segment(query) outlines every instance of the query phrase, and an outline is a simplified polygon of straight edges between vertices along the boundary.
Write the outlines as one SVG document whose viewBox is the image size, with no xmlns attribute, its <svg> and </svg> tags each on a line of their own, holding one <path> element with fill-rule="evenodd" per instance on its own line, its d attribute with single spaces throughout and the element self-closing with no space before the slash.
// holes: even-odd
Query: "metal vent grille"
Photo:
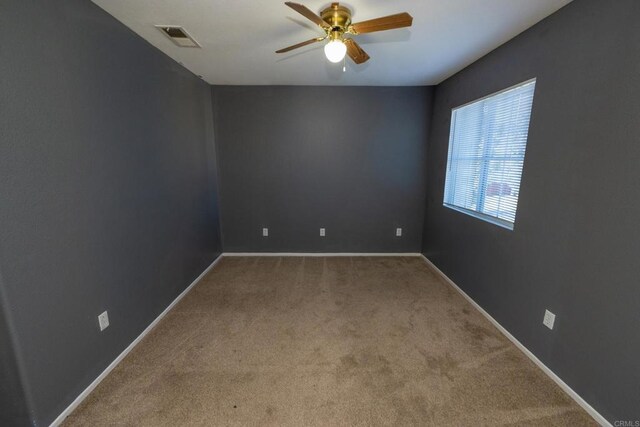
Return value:
<svg viewBox="0 0 640 427">
<path fill-rule="evenodd" d="M 156 29 L 157 28 L 177 45 L 181 47 L 200 47 L 200 46 L 181 26 L 165 25 L 156 25 Z"/>
</svg>

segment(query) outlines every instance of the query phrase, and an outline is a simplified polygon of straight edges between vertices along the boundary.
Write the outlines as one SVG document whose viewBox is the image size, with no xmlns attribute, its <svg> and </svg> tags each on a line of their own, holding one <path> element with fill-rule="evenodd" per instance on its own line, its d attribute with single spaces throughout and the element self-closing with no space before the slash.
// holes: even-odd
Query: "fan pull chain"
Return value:
<svg viewBox="0 0 640 427">
<path fill-rule="evenodd" d="M 346 57 L 347 56 L 343 57 L 343 73 L 346 72 Z"/>
</svg>

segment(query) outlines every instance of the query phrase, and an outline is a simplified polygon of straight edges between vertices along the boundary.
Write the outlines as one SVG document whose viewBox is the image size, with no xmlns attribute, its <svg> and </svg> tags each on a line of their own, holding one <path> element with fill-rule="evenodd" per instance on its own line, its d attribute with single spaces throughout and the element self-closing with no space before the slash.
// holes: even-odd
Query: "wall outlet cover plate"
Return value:
<svg viewBox="0 0 640 427">
<path fill-rule="evenodd" d="M 545 310 L 545 316 L 544 314 L 543 324 L 549 328 L 551 330 L 553 330 L 555 321 L 555 314 L 554 314 L 548 310 Z"/>
<path fill-rule="evenodd" d="M 98 318 L 99 325 L 100 331 L 104 331 L 109 325 L 109 320 L 108 313 L 109 312 L 105 311 L 99 315 Z"/>
</svg>

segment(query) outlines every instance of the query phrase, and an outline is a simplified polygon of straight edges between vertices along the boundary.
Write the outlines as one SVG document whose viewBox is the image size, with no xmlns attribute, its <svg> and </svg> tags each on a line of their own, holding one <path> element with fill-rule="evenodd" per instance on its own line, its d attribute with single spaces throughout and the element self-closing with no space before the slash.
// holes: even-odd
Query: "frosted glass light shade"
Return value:
<svg viewBox="0 0 640 427">
<path fill-rule="evenodd" d="M 329 61 L 333 63 L 337 63 L 341 61 L 345 57 L 347 49 L 345 44 L 340 40 L 333 40 L 325 45 L 324 50 L 326 56 Z"/>
</svg>

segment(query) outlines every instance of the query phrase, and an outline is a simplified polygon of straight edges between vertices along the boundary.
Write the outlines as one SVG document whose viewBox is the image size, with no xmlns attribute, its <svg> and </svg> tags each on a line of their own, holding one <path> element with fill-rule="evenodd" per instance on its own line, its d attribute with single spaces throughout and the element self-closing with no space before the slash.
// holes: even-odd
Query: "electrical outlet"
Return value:
<svg viewBox="0 0 640 427">
<path fill-rule="evenodd" d="M 98 319 L 100 331 L 104 331 L 109 325 L 109 320 L 108 313 L 109 312 L 105 311 L 103 313 L 98 316 Z"/>
<path fill-rule="evenodd" d="M 402 228 L 396 228 L 396 237 L 401 237 L 402 235 Z"/>
<path fill-rule="evenodd" d="M 325 228 L 320 228 L 320 235 L 321 237 L 325 237 Z"/>
<path fill-rule="evenodd" d="M 263 228 L 262 231 L 262 236 L 264 237 L 268 237 L 269 233 L 269 232 L 268 228 Z"/>
<path fill-rule="evenodd" d="M 554 314 L 548 310 L 545 310 L 544 318 L 543 320 L 543 324 L 549 328 L 551 330 L 553 330 L 555 321 L 555 314 Z"/>
</svg>

